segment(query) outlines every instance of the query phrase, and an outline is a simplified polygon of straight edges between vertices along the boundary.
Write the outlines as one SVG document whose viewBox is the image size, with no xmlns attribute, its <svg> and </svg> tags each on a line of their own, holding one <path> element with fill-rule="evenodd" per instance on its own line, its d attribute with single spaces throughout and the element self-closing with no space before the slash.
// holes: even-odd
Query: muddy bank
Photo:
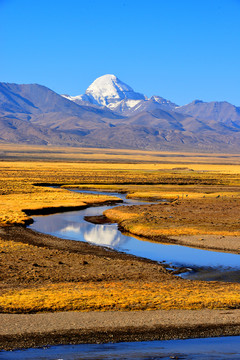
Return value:
<svg viewBox="0 0 240 360">
<path fill-rule="evenodd" d="M 240 310 L 202 310 L 198 311 L 180 310 L 171 310 L 169 311 L 157 310 L 155 311 L 111 312 L 90 312 L 86 313 L 74 312 L 64 312 L 26 315 L 6 314 L 0 314 L 0 349 L 10 350 L 11 349 L 63 344 L 98 343 L 126 341 L 136 341 L 159 340 L 235 335 L 240 335 Z"/>
<path fill-rule="evenodd" d="M 85 281 L 83 282 L 129 280 L 154 281 L 171 280 L 180 281 L 168 273 L 165 267 L 153 261 L 140 258 L 111 250 L 111 249 L 72 240 L 65 240 L 56 237 L 35 232 L 20 226 L 0 227 L 0 239 L 7 241 L 12 241 L 18 244 L 26 244 L 34 246 L 14 248 L 0 249 L 0 290 L 12 288 L 15 289 L 33 286 L 38 286 L 52 283 Z"/>
</svg>

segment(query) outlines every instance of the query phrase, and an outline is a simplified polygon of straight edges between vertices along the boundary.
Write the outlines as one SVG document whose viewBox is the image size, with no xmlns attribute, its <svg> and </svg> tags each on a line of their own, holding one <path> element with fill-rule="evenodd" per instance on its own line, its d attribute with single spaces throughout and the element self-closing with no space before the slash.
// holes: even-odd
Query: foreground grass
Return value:
<svg viewBox="0 0 240 360">
<path fill-rule="evenodd" d="M 66 283 L 50 285 L 33 289 L 26 289 L 18 291 L 6 291 L 0 298 L 0 312 L 23 313 L 49 311 L 68 311 L 73 310 L 84 311 L 131 310 L 150 310 L 161 309 L 165 310 L 176 309 L 221 309 L 240 308 L 240 301 L 239 296 L 240 288 L 240 284 L 209 283 L 191 282 L 185 280 L 171 283 L 169 282 L 162 283 L 156 282 L 126 281 L 93 283 L 87 284 L 83 282 L 77 283 Z"/>
</svg>

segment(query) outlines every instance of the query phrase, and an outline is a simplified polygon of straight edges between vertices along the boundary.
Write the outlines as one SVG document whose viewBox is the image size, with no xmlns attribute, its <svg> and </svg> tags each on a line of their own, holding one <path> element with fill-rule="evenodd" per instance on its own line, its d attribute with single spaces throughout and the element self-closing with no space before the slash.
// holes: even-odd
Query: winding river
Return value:
<svg viewBox="0 0 240 360">
<path fill-rule="evenodd" d="M 101 215 L 105 210 L 115 206 L 107 206 L 91 207 L 81 210 L 55 214 L 46 216 L 33 216 L 34 221 L 30 228 L 37 231 L 53 235 L 61 238 L 87 242 L 103 246 L 133 255 L 147 258 L 159 262 L 168 264 L 168 268 L 183 267 L 189 270 L 180 275 L 183 277 L 191 279 L 227 281 L 233 281 L 240 282 L 240 256 L 236 254 L 198 249 L 185 246 L 157 243 L 145 240 L 141 240 L 129 235 L 123 235 L 118 229 L 118 224 L 110 224 L 98 225 L 87 222 L 84 217 Z M 117 205 L 139 205 L 144 203 L 137 200 L 126 199 L 126 194 L 112 193 L 107 194 L 123 199 L 123 204 Z M 95 192 L 91 191 L 73 190 L 79 192 L 103 194 L 106 195 L 106 192 Z"/>
<path fill-rule="evenodd" d="M 56 236 L 61 238 L 87 242 L 107 247 L 130 254 L 147 258 L 168 264 L 168 268 L 184 267 L 189 269 L 182 276 L 189 278 L 194 278 L 208 280 L 240 281 L 240 268 L 239 255 L 221 252 L 201 250 L 184 246 L 169 245 L 140 240 L 132 236 L 123 235 L 118 229 L 117 224 L 95 225 L 84 220 L 85 216 L 91 216 L 102 215 L 103 211 L 113 206 L 98 206 L 78 211 L 74 211 L 45 216 L 35 216 L 31 229 Z M 130 343 L 104 344 L 96 345 L 92 344 L 57 346 L 36 349 L 18 350 L 10 352 L 0 351 L 0 359 L 14 359 L 68 360 L 93 359 L 97 360 L 104 359 L 115 360 L 134 359 L 145 360 L 150 359 L 154 360 L 163 359 L 209 360 L 240 359 L 240 336 L 227 337 L 181 340 L 143 342 Z M 138 205 L 143 203 L 139 201 L 126 199 L 126 195 L 115 193 L 108 194 L 118 196 L 125 202 L 121 205 Z"/>
</svg>

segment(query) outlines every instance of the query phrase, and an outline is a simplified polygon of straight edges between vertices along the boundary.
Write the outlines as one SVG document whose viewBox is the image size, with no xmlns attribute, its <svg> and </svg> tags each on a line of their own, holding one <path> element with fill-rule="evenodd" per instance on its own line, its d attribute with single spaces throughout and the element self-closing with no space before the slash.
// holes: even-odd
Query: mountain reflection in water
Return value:
<svg viewBox="0 0 240 360">
<path fill-rule="evenodd" d="M 100 206 L 98 207 L 92 207 L 78 211 L 74 211 L 45 216 L 34 216 L 34 223 L 30 226 L 34 230 L 53 235 L 62 238 L 87 242 L 108 247 L 131 254 L 136 256 L 143 257 L 160 262 L 164 261 L 171 266 L 177 266 L 194 269 L 190 272 L 186 273 L 181 276 L 192 278 L 205 280 L 240 281 L 240 266 L 239 255 L 215 251 L 210 251 L 176 245 L 156 243 L 148 241 L 142 241 L 132 236 L 127 236 L 118 231 L 118 224 L 93 224 L 84 220 L 85 217 L 102 215 L 105 210 L 115 206 Z M 136 200 L 127 199 L 128 205 L 139 204 Z M 121 194 L 122 199 L 124 200 L 125 195 Z"/>
<path fill-rule="evenodd" d="M 85 240 L 87 242 L 103 246 L 107 246 L 113 248 L 118 248 L 121 243 L 121 247 L 126 241 L 125 239 L 122 239 L 117 228 L 115 227 L 103 225 L 95 225 L 93 228 L 91 225 L 85 226 L 84 227 L 80 225 L 72 224 L 67 226 L 61 230 L 60 229 L 61 233 L 66 233 L 72 232 L 80 234 L 83 230 L 83 236 Z M 87 230 L 84 229 L 87 228 Z"/>
</svg>

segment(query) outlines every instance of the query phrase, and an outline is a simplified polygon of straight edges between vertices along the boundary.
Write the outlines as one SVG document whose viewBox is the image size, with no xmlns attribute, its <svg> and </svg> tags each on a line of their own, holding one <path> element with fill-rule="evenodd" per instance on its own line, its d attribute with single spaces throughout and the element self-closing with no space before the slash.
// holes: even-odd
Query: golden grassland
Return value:
<svg viewBox="0 0 240 360">
<path fill-rule="evenodd" d="M 184 281 L 168 283 L 133 281 L 117 281 L 113 282 L 89 283 L 82 282 L 76 283 L 71 283 L 53 284 L 42 287 L 19 290 L 12 290 L 4 292 L 0 297 L 0 312 L 22 312 L 24 313 L 46 311 L 68 311 L 72 310 L 83 311 L 88 311 L 95 310 L 99 311 L 114 310 L 152 310 L 161 309 L 165 310 L 176 309 L 200 309 L 207 308 L 211 309 L 240 308 L 240 303 L 239 294 L 240 288 L 240 284 L 209 283 Z"/>
<path fill-rule="evenodd" d="M 213 309 L 240 308 L 240 284 L 232 284 L 213 282 L 207 283 L 205 282 L 185 280 L 165 275 L 161 281 L 141 279 L 133 281 L 134 280 L 124 279 L 111 281 L 92 281 L 88 282 L 84 281 L 71 282 L 45 283 L 44 285 L 28 286 L 27 288 L 13 289 L 6 288 L 1 291 L 0 296 L 0 312 L 13 313 L 27 313 L 47 311 L 68 311 L 72 310 L 81 311 L 88 311 L 95 310 L 99 311 L 116 310 L 147 310 L 162 309 L 166 310 L 175 309 L 201 309 L 206 308 Z M 17 260 L 19 253 L 22 259 L 24 253 L 30 253 L 33 259 L 38 251 L 37 246 L 22 243 L 13 241 L 5 241 L 0 238 L 0 253 L 4 253 Z M 54 253 L 54 250 L 48 250 L 47 255 Z"/>
<path fill-rule="evenodd" d="M 44 153 L 42 147 L 26 147 L 1 145 L 0 150 L 3 160 L 0 164 L 0 225 L 22 224 L 30 220 L 23 209 L 36 209 L 78 206 L 102 202 L 111 199 L 107 196 L 90 195 L 70 192 L 63 188 L 92 188 L 106 190 L 125 191 L 130 198 L 149 199 L 168 199 L 167 204 L 147 205 L 143 208 L 129 207 L 116 208 L 106 211 L 107 216 L 118 222 L 128 231 L 143 236 L 193 234 L 215 234 L 239 236 L 240 169 L 240 159 L 238 155 L 221 156 L 216 154 L 212 156 L 205 154 L 176 154 L 138 151 L 87 149 L 74 149 L 52 148 Z M 107 310 L 166 309 L 239 308 L 240 284 L 201 283 L 184 280 L 175 281 L 171 278 L 167 282 L 122 280 L 111 282 L 67 282 L 59 284 L 50 284 L 22 289 L 5 289 L 0 296 L 0 310 L 4 312 L 24 312 L 70 310 Z M 29 245 L 12 242 L 0 241 L 0 251 L 6 252 L 13 251 L 13 256 L 17 256 L 18 246 L 22 248 Z M 43 184 L 61 185 L 62 189 L 47 188 Z M 18 161 L 5 160 L 12 157 Z M 25 157 L 32 161 L 22 161 Z"/>
<path fill-rule="evenodd" d="M 200 309 L 204 308 L 215 309 L 240 308 L 240 284 L 232 284 L 212 282 L 210 283 L 179 279 L 166 274 L 161 276 L 161 280 L 141 279 L 135 280 L 125 279 L 123 274 L 121 280 L 99 281 L 87 281 L 64 282 L 51 283 L 51 273 L 49 273 L 50 279 L 42 285 L 34 285 L 31 283 L 28 287 L 15 289 L 8 286 L 2 289 L 0 296 L 0 312 L 13 313 L 27 313 L 47 311 L 67 311 L 71 310 L 82 311 L 132 310 L 177 309 Z M 30 261 L 34 259 L 39 250 L 37 246 L 22 243 L 13 241 L 5 241 L 0 238 L 0 253 L 9 255 L 9 259 L 13 258 L 17 262 L 25 256 L 31 255 Z M 54 259 L 51 255 L 56 250 L 44 250 L 53 263 Z M 58 259 L 53 265 L 56 271 Z M 112 261 L 115 265 L 116 260 Z"/>
<path fill-rule="evenodd" d="M 222 189 L 218 191 L 214 191 L 214 187 L 211 192 L 206 190 L 204 192 L 198 191 L 193 191 L 193 189 L 187 188 L 178 189 L 178 191 L 173 189 L 169 191 L 163 187 L 158 187 L 158 189 L 155 188 L 154 191 L 135 191 L 128 193 L 127 198 L 131 199 L 151 199 L 162 200 L 166 199 L 171 201 L 178 200 L 202 199 L 206 199 L 213 198 L 211 199 L 219 198 L 223 199 L 230 198 L 240 198 L 240 191 L 226 191 Z"/>
<path fill-rule="evenodd" d="M 225 196 L 229 195 L 226 189 L 219 188 L 227 186 L 238 187 L 239 183 L 238 171 L 240 171 L 240 165 L 225 165 L 223 174 L 222 165 L 215 165 L 217 170 L 206 172 L 206 168 L 210 169 L 209 164 L 201 165 L 204 170 L 188 171 L 174 167 L 170 171 L 167 164 L 153 164 L 105 163 L 85 163 L 29 161 L 1 161 L 0 166 L 0 193 L 1 197 L 0 212 L 0 224 L 22 224 L 30 219 L 22 210 L 64 206 L 78 206 L 107 200 L 103 196 L 87 195 L 82 195 L 62 190 L 38 186 L 34 184 L 53 184 L 68 187 L 82 186 L 102 188 L 128 192 L 128 197 L 149 198 L 174 198 L 183 196 L 183 191 L 185 196 L 203 196 L 210 191 L 214 197 L 220 189 Z M 193 168 L 199 168 L 200 164 L 193 164 Z M 199 187 L 203 190 L 199 194 Z"/>
<path fill-rule="evenodd" d="M 112 197 L 101 195 L 96 195 L 73 193 L 66 190 L 54 189 L 39 188 L 38 191 L 23 194 L 15 193 L 2 196 L 1 195 L 0 215 L 0 224 L 3 225 L 19 224 L 23 225 L 31 220 L 30 216 L 27 215 L 25 211 L 40 209 L 43 211 L 47 209 L 56 209 L 56 213 L 61 207 L 68 208 L 81 207 L 89 206 L 93 204 L 100 204 L 110 200 L 117 200 L 117 197 Z"/>
<path fill-rule="evenodd" d="M 125 207 L 117 207 L 105 211 L 104 214 L 113 221 L 118 222 L 121 226 L 125 230 L 139 236 L 151 237 L 187 235 L 203 235 L 240 236 L 240 215 L 239 211 L 240 197 L 238 193 L 230 193 L 228 197 L 225 193 L 222 198 L 220 195 L 216 196 L 212 194 L 206 198 L 199 194 L 191 194 L 187 197 L 178 199 L 171 203 L 160 203 L 153 205 Z"/>
<path fill-rule="evenodd" d="M 30 219 L 22 210 L 26 209 L 39 209 L 48 207 L 73 206 L 79 206 L 107 200 L 105 196 L 90 195 L 75 193 L 62 189 L 55 189 L 43 186 L 36 186 L 36 184 L 52 184 L 68 188 L 80 187 L 84 189 L 88 188 L 126 192 L 129 198 L 150 199 L 167 199 L 171 200 L 182 199 L 213 198 L 218 197 L 225 198 L 234 197 L 238 198 L 240 193 L 240 179 L 238 174 L 240 170 L 240 165 L 215 165 L 215 170 L 208 164 L 190 164 L 198 170 L 191 171 L 176 165 L 170 170 L 169 165 L 150 163 L 144 164 L 138 163 L 134 164 L 124 163 L 94 163 L 25 161 L 1 161 L 0 166 L 0 194 L 1 198 L 0 211 L 0 224 L 22 224 Z"/>
<path fill-rule="evenodd" d="M 88 148 L 49 146 L 30 145 L 12 144 L 4 144 L 0 142 L 0 158 L 4 160 L 24 160 L 37 161 L 41 160 L 45 161 L 86 162 L 95 162 L 128 163 L 141 163 L 141 169 L 148 166 L 147 163 L 150 163 L 150 169 L 152 164 L 157 165 L 163 164 L 165 168 L 178 167 L 182 167 L 195 164 L 195 166 L 207 164 L 213 165 L 213 171 L 215 165 L 221 165 L 224 171 L 223 165 L 231 166 L 240 164 L 240 154 L 198 153 L 185 153 L 161 151 L 148 151 L 140 150 L 118 149 Z"/>
</svg>

